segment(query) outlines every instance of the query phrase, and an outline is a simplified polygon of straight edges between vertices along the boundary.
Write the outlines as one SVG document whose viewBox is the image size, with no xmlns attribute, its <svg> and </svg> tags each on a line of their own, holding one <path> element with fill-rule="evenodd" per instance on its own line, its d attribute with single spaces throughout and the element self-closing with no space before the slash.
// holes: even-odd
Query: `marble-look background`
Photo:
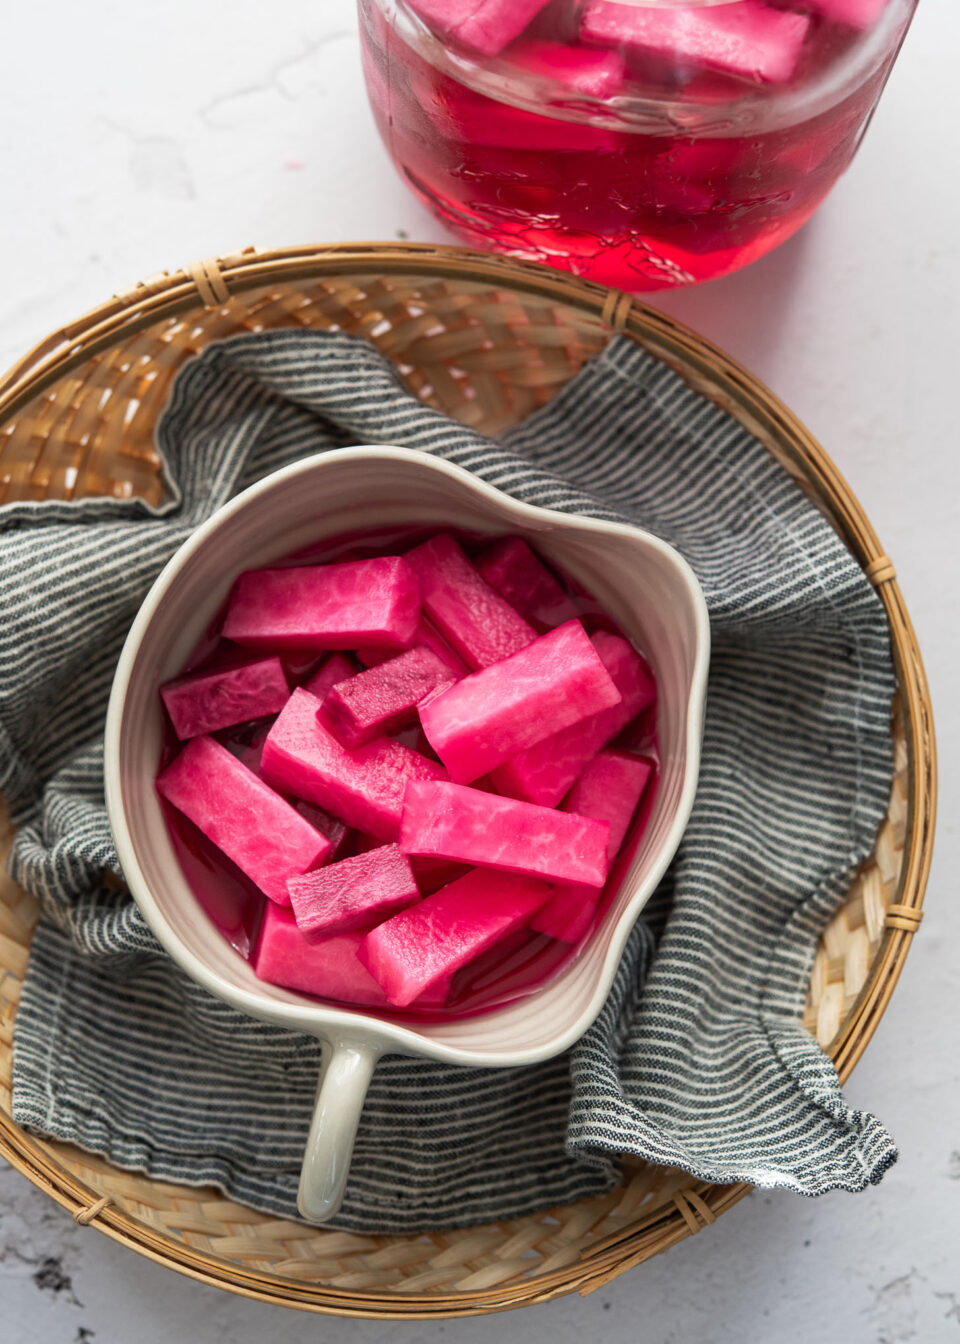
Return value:
<svg viewBox="0 0 960 1344">
<path fill-rule="evenodd" d="M 878 1111 L 901 1144 L 901 1160 L 878 1189 L 811 1201 L 789 1194 L 755 1194 L 706 1232 L 586 1300 L 570 1299 L 499 1320 L 382 1324 L 321 1319 L 250 1303 L 182 1279 L 84 1229 L 10 1168 L 0 1168 L 0 1344 L 136 1344 L 336 1341 L 479 1341 L 507 1333 L 516 1344 L 559 1344 L 594 1337 L 651 1344 L 960 1341 L 960 1093 L 957 1048 L 960 916 L 953 874 L 958 867 L 957 538 L 955 399 L 960 328 L 960 188 L 955 164 L 960 108 L 960 9 L 955 0 L 921 0 L 918 17 L 856 163 L 806 231 L 748 273 L 654 301 L 712 338 L 754 370 L 806 421 L 851 480 L 897 567 L 926 658 L 937 710 L 943 784 L 937 855 L 925 919 L 893 1003 L 848 1088 L 852 1102 Z M 0 367 L 58 325 L 155 270 L 240 247 L 354 239 L 443 240 L 443 232 L 399 185 L 377 140 L 361 87 L 353 0 L 162 0 L 134 7 L 115 0 L 6 6 L 0 100 Z"/>
</svg>

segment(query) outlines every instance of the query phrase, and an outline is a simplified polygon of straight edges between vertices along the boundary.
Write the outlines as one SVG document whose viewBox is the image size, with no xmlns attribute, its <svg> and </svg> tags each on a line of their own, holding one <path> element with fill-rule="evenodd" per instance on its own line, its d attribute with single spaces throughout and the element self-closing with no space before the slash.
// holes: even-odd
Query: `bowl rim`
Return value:
<svg viewBox="0 0 960 1344">
<path fill-rule="evenodd" d="M 192 979 L 227 1003 L 252 1017 L 327 1040 L 362 1042 L 366 1048 L 480 1067 L 516 1067 L 536 1063 L 562 1053 L 584 1034 L 604 1006 L 634 923 L 673 859 L 690 816 L 698 782 L 710 647 L 710 628 L 705 598 L 691 566 L 675 548 L 642 527 L 539 507 L 519 500 L 453 463 L 418 450 L 386 445 L 356 445 L 311 455 L 269 473 L 225 503 L 191 533 L 165 565 L 144 598 L 126 637 L 113 680 L 106 718 L 104 754 L 105 799 L 110 826 L 123 874 L 136 904 L 163 948 Z M 298 995 L 298 1002 L 279 1000 L 231 984 L 181 942 L 143 874 L 124 807 L 120 763 L 127 693 L 141 647 L 157 608 L 174 581 L 225 522 L 290 479 L 322 470 L 326 464 L 341 461 L 403 460 L 447 476 L 517 518 L 549 526 L 628 538 L 659 554 L 680 577 L 689 602 L 695 635 L 694 657 L 683 721 L 683 782 L 672 817 L 647 874 L 614 925 L 590 998 L 576 1020 L 565 1030 L 533 1050 L 511 1050 L 490 1054 L 425 1038 L 401 1023 L 382 1020 L 376 1014 L 329 1007 Z"/>
</svg>

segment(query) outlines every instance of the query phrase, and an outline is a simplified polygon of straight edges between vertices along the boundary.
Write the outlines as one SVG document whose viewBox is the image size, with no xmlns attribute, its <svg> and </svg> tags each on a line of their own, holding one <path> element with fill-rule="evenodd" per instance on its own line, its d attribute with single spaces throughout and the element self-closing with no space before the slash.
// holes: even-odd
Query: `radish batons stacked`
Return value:
<svg viewBox="0 0 960 1344">
<path fill-rule="evenodd" d="M 156 779 L 160 794 L 207 837 L 267 897 L 251 962 L 259 977 L 292 989 L 366 1007 L 441 1008 L 458 971 L 519 930 L 576 944 L 585 933 L 654 766 L 648 759 L 608 746 L 656 697 L 649 666 L 624 638 L 603 628 L 587 633 L 572 595 L 520 537 L 501 538 L 470 558 L 453 535 L 441 532 L 398 555 L 246 572 L 235 582 L 220 631 L 231 657 L 165 684 L 160 694 L 181 747 Z M 264 724 L 256 749 L 232 754 L 215 734 L 260 721 Z"/>
</svg>

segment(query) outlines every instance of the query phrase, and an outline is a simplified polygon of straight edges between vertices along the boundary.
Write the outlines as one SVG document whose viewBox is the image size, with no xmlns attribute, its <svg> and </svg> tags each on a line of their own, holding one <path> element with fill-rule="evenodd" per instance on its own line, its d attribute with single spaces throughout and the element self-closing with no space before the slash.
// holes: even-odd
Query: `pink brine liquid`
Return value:
<svg viewBox="0 0 960 1344">
<path fill-rule="evenodd" d="M 852 159 L 902 39 L 917 0 L 623 0 L 479 0 L 473 24 L 455 21 L 465 6 L 436 0 L 359 0 L 365 78 L 379 132 L 402 176 L 434 213 L 470 244 L 545 263 L 627 291 L 651 290 L 715 278 L 758 259 L 802 227 Z"/>
<path fill-rule="evenodd" d="M 406 1009 L 376 1008 L 376 1014 L 404 1020 L 473 1015 L 534 991 L 552 978 L 580 953 L 609 905 L 644 833 L 656 797 L 659 775 L 655 701 L 608 744 L 648 760 L 654 768 L 625 839 L 610 872 L 589 927 L 574 945 L 523 928 L 512 934 L 456 972 L 443 1007 L 417 1003 Z M 180 867 L 202 910 L 239 955 L 252 959 L 267 897 L 190 821 L 161 797 L 161 803 Z M 422 529 L 384 530 L 371 533 L 352 533 L 270 563 L 270 568 L 351 560 L 401 553 L 431 534 Z M 182 670 L 186 672 L 227 668 L 249 655 L 221 637 L 222 611 L 201 639 Z M 260 749 L 274 719 L 265 718 L 215 732 L 212 736 L 254 771 L 258 768 Z M 623 634 L 579 584 L 550 565 L 588 634 L 602 628 Z M 329 654 L 283 654 L 284 668 L 291 688 L 305 684 Z M 361 853 L 384 842 L 351 830 L 336 855 L 337 860 Z M 437 760 L 418 724 L 395 734 L 396 739 Z M 176 756 L 182 745 L 166 720 L 161 770 Z M 492 540 L 456 533 L 459 544 L 471 556 Z M 429 871 L 430 861 L 412 860 L 415 872 Z M 311 822 L 313 809 L 291 797 Z M 433 892 L 439 883 L 422 884 Z"/>
</svg>

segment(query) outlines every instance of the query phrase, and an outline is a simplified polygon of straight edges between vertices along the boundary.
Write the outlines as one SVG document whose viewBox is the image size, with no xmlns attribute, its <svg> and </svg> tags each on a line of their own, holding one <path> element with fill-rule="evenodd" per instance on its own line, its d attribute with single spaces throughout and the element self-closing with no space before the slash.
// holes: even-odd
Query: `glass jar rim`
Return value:
<svg viewBox="0 0 960 1344">
<path fill-rule="evenodd" d="M 863 84 L 886 63 L 892 64 L 919 0 L 889 0 L 878 21 L 854 44 L 853 59 L 838 61 L 798 87 L 784 88 L 758 83 L 745 88 L 744 95 L 721 103 L 655 96 L 604 98 L 572 91 L 547 76 L 533 74 L 500 56 L 485 59 L 448 45 L 412 9 L 406 0 L 371 0 L 421 56 L 441 72 L 478 93 L 518 109 L 564 121 L 592 124 L 623 132 L 663 133 L 664 121 L 680 134 L 723 135 L 733 130 L 741 135 L 752 118 L 762 118 L 763 130 L 783 129 L 830 109 Z M 614 0 L 618 4 L 657 8 L 697 8 L 732 4 L 736 0 Z M 516 85 L 521 73 L 524 87 Z"/>
</svg>

